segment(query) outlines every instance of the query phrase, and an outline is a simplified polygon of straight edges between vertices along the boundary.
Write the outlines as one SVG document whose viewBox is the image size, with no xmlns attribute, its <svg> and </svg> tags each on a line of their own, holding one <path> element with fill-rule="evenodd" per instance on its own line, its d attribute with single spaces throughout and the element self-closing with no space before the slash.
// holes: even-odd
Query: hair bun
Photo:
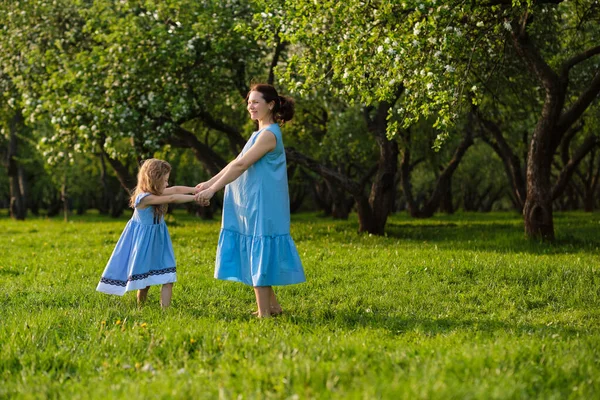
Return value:
<svg viewBox="0 0 600 400">
<path fill-rule="evenodd" d="M 294 115 L 295 107 L 293 99 L 285 96 L 278 96 L 279 101 L 280 105 L 277 113 L 276 114 L 276 118 L 282 122 L 288 121 L 292 119 Z"/>
</svg>

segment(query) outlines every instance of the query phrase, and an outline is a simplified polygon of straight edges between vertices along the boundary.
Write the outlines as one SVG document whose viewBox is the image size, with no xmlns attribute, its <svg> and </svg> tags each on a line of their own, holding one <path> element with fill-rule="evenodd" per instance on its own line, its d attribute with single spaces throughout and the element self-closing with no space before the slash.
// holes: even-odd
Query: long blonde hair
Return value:
<svg viewBox="0 0 600 400">
<path fill-rule="evenodd" d="M 137 178 L 137 184 L 130 198 L 130 206 L 135 209 L 135 201 L 138 195 L 142 193 L 150 193 L 154 195 L 161 195 L 165 176 L 171 173 L 171 167 L 169 163 L 163 160 L 155 159 L 147 159 L 141 163 Z M 153 206 L 155 218 L 159 218 L 166 213 L 168 206 L 167 204 Z"/>
</svg>

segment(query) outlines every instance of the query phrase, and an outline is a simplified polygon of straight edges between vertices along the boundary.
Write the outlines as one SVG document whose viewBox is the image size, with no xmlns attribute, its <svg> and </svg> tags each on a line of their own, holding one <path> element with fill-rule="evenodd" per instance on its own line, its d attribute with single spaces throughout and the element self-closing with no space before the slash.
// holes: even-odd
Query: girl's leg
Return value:
<svg viewBox="0 0 600 400">
<path fill-rule="evenodd" d="M 161 290 L 161 307 L 164 308 L 170 307 L 169 306 L 171 302 L 172 294 L 173 283 L 166 283 L 168 284 L 163 284 Z"/>
<path fill-rule="evenodd" d="M 143 289 L 139 289 L 137 292 L 137 301 L 139 306 L 143 305 L 146 301 L 147 299 L 148 293 L 150 286 L 147 286 L 147 287 Z"/>
<path fill-rule="evenodd" d="M 271 317 L 270 300 L 272 289 L 270 286 L 265 286 L 263 287 L 254 287 L 255 295 L 258 308 L 258 317 Z"/>
</svg>

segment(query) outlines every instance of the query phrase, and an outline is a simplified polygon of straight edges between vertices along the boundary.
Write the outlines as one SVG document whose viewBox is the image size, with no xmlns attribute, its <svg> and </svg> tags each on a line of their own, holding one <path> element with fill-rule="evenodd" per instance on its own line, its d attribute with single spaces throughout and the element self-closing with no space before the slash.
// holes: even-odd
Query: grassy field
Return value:
<svg viewBox="0 0 600 400">
<path fill-rule="evenodd" d="M 525 241 L 521 218 L 515 214 L 461 214 L 416 221 L 400 214 L 391 218 L 385 237 L 356 234 L 356 219 L 340 222 L 308 214 L 293 217 L 292 232 L 305 267 L 308 283 L 275 289 L 285 310 L 284 316 L 262 321 L 249 315 L 255 308 L 253 291 L 247 286 L 212 279 L 219 221 L 204 222 L 177 212 L 168 222 L 178 262 L 178 279 L 171 308 L 163 312 L 158 305 L 159 291 L 152 288 L 147 306 L 138 309 L 132 292 L 121 298 L 95 292 L 95 286 L 127 219 L 114 220 L 94 215 L 73 218 L 68 224 L 59 219 L 34 219 L 18 223 L 7 218 L 5 209 L 0 218 L 0 398 L 56 398 L 79 399 L 132 398 L 164 399 L 179 398 L 312 398 L 361 399 L 365 398 L 482 399 L 504 398 L 587 399 L 600 397 L 600 215 L 579 213 L 556 214 L 557 243 L 551 245 Z"/>
</svg>

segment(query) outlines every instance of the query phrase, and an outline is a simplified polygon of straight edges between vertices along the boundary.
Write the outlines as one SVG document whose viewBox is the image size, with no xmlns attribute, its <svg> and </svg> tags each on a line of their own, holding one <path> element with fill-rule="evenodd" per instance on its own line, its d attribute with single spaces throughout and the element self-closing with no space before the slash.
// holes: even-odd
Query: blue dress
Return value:
<svg viewBox="0 0 600 400">
<path fill-rule="evenodd" d="M 170 236 L 163 217 L 158 222 L 154 216 L 154 207 L 150 206 L 143 209 L 137 208 L 141 200 L 151 193 L 141 193 L 136 199 L 134 212 L 121 235 L 102 275 L 100 282 L 97 287 L 97 291 L 110 294 L 122 295 L 127 291 L 142 289 L 151 285 L 159 285 L 176 281 L 176 264 Z"/>
<path fill-rule="evenodd" d="M 295 245 L 290 235 L 290 215 L 286 160 L 281 131 L 277 124 L 273 124 L 254 132 L 242 150 L 242 155 L 249 150 L 263 131 L 268 130 L 275 135 L 277 143 L 275 149 L 266 154 L 249 168 L 238 178 L 226 186 L 223 204 L 222 227 L 219 237 L 216 260 L 215 279 L 236 281 L 253 286 L 287 285 L 305 282 L 304 270 Z"/>
</svg>

